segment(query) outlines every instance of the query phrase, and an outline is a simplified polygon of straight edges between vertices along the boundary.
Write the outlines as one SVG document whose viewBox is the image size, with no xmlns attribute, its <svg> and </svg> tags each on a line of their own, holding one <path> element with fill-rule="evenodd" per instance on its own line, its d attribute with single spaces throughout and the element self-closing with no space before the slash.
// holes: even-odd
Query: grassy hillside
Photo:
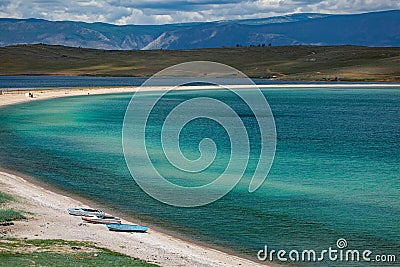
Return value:
<svg viewBox="0 0 400 267">
<path fill-rule="evenodd" d="M 244 47 L 171 51 L 173 50 L 129 51 L 113 51 L 42 45 L 20 45 L 0 48 L 0 75 L 88 75 L 111 76 L 130 76 L 147 77 L 169 66 L 187 61 L 202 60 L 219 62 L 235 67 L 251 77 L 265 77 L 276 75 L 281 80 L 292 80 L 319 81 L 326 77 L 330 78 L 339 77 L 345 81 L 400 81 L 400 47 L 392 48 L 379 48 L 348 46 L 295 46 L 273 47 Z"/>
</svg>

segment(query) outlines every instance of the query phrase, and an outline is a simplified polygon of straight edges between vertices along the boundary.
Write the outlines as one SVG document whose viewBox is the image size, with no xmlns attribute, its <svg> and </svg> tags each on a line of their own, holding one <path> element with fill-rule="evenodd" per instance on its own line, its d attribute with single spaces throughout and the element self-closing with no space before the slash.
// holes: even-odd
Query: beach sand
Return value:
<svg viewBox="0 0 400 267">
<path fill-rule="evenodd" d="M 151 229 L 146 234 L 136 234 L 111 232 L 103 225 L 96 225 L 84 223 L 79 216 L 70 216 L 67 212 L 67 207 L 88 207 L 85 203 L 66 195 L 53 190 L 42 187 L 19 176 L 4 172 L 0 172 L 0 191 L 13 195 L 19 200 L 11 207 L 32 213 L 27 215 L 27 220 L 18 221 L 12 226 L 0 226 L 1 237 L 14 238 L 43 239 L 56 239 L 86 241 L 94 242 L 98 246 L 103 247 L 162 266 L 260 266 L 260 264 L 220 251 L 177 238 Z M 96 89 L 73 89 L 33 90 L 34 98 L 25 95 L 26 91 L 16 91 L 4 93 L 0 96 L 0 105 L 9 105 L 23 102 L 67 96 L 129 92 L 135 92 L 137 88 L 100 88 Z M 157 91 L 163 88 L 152 88 Z"/>
</svg>

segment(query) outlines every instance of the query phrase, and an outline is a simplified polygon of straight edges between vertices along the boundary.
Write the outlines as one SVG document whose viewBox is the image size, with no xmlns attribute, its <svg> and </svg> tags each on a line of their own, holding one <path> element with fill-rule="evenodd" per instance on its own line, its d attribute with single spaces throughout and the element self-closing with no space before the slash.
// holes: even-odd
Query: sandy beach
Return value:
<svg viewBox="0 0 400 267">
<path fill-rule="evenodd" d="M 13 238 L 44 239 L 57 239 L 87 241 L 93 242 L 98 246 L 103 247 L 162 266 L 260 266 L 258 263 L 180 239 L 151 229 L 145 234 L 134 234 L 109 232 L 104 225 L 94 225 L 82 222 L 81 217 L 69 216 L 66 209 L 70 207 L 88 207 L 85 203 L 66 195 L 50 190 L 19 176 L 5 172 L 0 172 L 0 191 L 13 195 L 18 199 L 17 203 L 12 204 L 13 208 L 31 213 L 26 216 L 28 220 L 16 221 L 14 226 L 1 226 L 2 237 Z M 0 94 L 0 106 L 51 98 L 71 96 L 128 92 L 135 92 L 138 88 L 98 88 L 96 89 L 59 89 L 38 91 L 32 91 L 35 97 L 31 98 L 26 95 L 26 91 L 16 91 Z M 163 88 L 152 88 L 157 91 Z M 130 223 L 124 219 L 124 223 Z"/>
<path fill-rule="evenodd" d="M 103 87 L 96 87 L 94 88 L 73 88 L 61 89 L 53 88 L 55 89 L 32 90 L 23 90 L 5 89 L 0 96 L 0 106 L 15 104 L 30 101 L 63 97 L 103 94 L 124 93 L 133 93 L 139 91 L 158 91 L 172 89 L 169 87 L 115 87 L 111 88 Z M 352 84 L 329 83 L 325 84 L 281 84 L 261 85 L 257 85 L 258 88 L 263 89 L 290 89 L 290 90 L 306 88 L 317 89 L 322 87 L 327 88 L 346 88 L 353 87 L 384 88 L 399 88 L 400 84 L 396 83 L 390 84 L 391 83 L 381 84 L 374 83 L 368 84 Z M 202 90 L 216 89 L 221 88 L 217 86 L 181 86 L 173 89 L 186 90 L 197 90 L 204 89 Z M 238 89 L 249 88 L 249 86 L 237 85 L 228 85 L 229 89 Z M 33 99 L 28 96 L 29 92 L 33 93 Z"/>
</svg>

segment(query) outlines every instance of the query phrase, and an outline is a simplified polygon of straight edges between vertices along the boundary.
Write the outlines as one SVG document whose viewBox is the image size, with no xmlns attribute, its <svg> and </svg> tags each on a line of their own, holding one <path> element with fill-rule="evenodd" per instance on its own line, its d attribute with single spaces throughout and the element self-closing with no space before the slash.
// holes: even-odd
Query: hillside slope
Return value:
<svg viewBox="0 0 400 267">
<path fill-rule="evenodd" d="M 348 46 L 294 46 L 272 47 L 248 47 L 170 51 L 166 50 L 136 51 L 113 51 L 42 45 L 20 45 L 0 48 L 0 75 L 87 75 L 148 77 L 165 68 L 182 62 L 201 60 L 220 62 L 234 67 L 251 77 L 260 77 L 277 76 L 281 80 L 300 80 L 319 81 L 325 78 L 333 78 L 338 77 L 342 80 L 355 81 L 400 81 L 400 48 L 379 48 Z"/>
</svg>

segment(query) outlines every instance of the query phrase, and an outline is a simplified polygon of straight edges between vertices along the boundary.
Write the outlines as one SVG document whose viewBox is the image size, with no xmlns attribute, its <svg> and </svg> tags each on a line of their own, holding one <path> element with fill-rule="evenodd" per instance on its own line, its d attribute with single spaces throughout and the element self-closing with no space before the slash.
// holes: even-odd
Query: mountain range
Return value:
<svg viewBox="0 0 400 267">
<path fill-rule="evenodd" d="M 235 20 L 158 25 L 117 25 L 102 23 L 89 23 L 69 21 L 49 21 L 41 19 L 20 19 L 0 18 L 0 46 L 6 46 L 18 44 L 33 44 L 37 43 L 112 50 L 190 49 L 201 48 L 212 48 L 228 46 L 246 46 L 271 45 L 275 46 L 292 45 L 356 45 L 382 47 L 393 47 L 400 46 L 400 10 L 387 11 L 348 15 L 340 15 L 309 13 L 305 13 L 259 19 Z"/>
</svg>

